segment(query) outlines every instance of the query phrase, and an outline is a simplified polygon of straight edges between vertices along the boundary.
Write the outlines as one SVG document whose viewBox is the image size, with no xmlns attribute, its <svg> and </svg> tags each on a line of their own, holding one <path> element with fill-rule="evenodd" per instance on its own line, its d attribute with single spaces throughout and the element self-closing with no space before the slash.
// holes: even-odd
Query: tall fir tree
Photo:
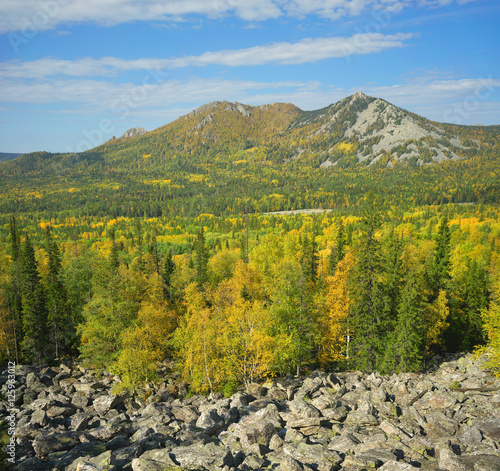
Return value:
<svg viewBox="0 0 500 471">
<path fill-rule="evenodd" d="M 430 301 L 432 302 L 438 297 L 440 290 L 449 290 L 450 272 L 450 260 L 451 252 L 450 241 L 451 237 L 448 218 L 444 216 L 438 229 L 438 233 L 436 241 L 436 246 L 434 251 L 434 255 L 428 274 L 428 279 L 431 292 Z"/>
<path fill-rule="evenodd" d="M 154 258 L 155 268 L 157 274 L 160 275 L 160 266 L 158 250 L 158 246 L 157 239 L 158 231 L 156 225 L 155 225 L 153 233 L 152 246 L 152 254 Z"/>
<path fill-rule="evenodd" d="M 243 262 L 248 264 L 249 260 L 249 226 L 248 215 L 246 212 L 245 217 L 245 225 L 241 246 L 241 259 Z"/>
<path fill-rule="evenodd" d="M 76 341 L 76 326 L 69 307 L 66 288 L 63 282 L 61 259 L 59 250 L 57 245 L 52 239 L 49 226 L 46 227 L 46 249 L 48 257 L 48 269 L 46 281 L 47 292 L 46 290 L 48 315 L 47 319 L 49 332 L 50 337 L 55 358 L 60 358 L 60 356 L 71 353 Z"/>
<path fill-rule="evenodd" d="M 383 280 L 383 260 L 380 242 L 375 238 L 375 233 L 380 224 L 380 216 L 375 207 L 370 205 L 363 218 L 363 233 L 358 255 L 352 287 L 352 296 L 353 300 L 352 313 L 354 334 L 352 364 L 355 368 L 365 371 L 373 371 L 379 369 L 387 333 L 385 294 Z"/>
<path fill-rule="evenodd" d="M 384 284 L 385 304 L 387 324 L 386 329 L 390 331 L 394 330 L 397 322 L 398 314 L 398 309 L 401 293 L 403 289 L 403 280 L 404 276 L 402 258 L 402 247 L 401 238 L 395 232 L 393 228 L 386 240 L 383 249 L 384 257 L 383 261 L 384 265 Z"/>
<path fill-rule="evenodd" d="M 21 245 L 15 215 L 10 217 L 9 231 L 11 254 L 12 254 L 11 263 L 9 269 L 9 283 L 6 292 L 8 299 L 8 307 L 12 322 L 14 346 L 14 352 L 17 364 L 19 361 L 19 352 L 23 337 L 22 308 L 22 291 L 21 268 Z"/>
<path fill-rule="evenodd" d="M 319 259 L 316 240 L 316 231 L 314 230 L 311 235 L 307 234 L 304 234 L 301 245 L 302 251 L 301 264 L 302 268 L 302 272 L 306 281 L 306 282 L 314 284 L 316 280 L 317 276 L 318 266 L 318 259 Z"/>
<path fill-rule="evenodd" d="M 389 341 L 386 349 L 384 369 L 388 372 L 396 372 L 396 373 L 420 370 L 422 364 L 423 342 L 423 303 L 422 290 L 417 273 L 409 268 L 410 272 L 404 283 L 397 307 L 397 315 L 396 324 Z"/>
<path fill-rule="evenodd" d="M 172 277 L 174 273 L 175 269 L 175 265 L 172 254 L 172 250 L 169 250 L 165 258 L 165 261 L 163 267 L 162 278 L 163 280 L 165 297 L 172 301 Z"/>
<path fill-rule="evenodd" d="M 203 290 L 203 284 L 208 281 L 208 274 L 207 270 L 209 255 L 208 248 L 207 250 L 203 226 L 201 227 L 198 232 L 195 248 L 196 279 L 199 290 Z"/>
<path fill-rule="evenodd" d="M 27 361 L 40 365 L 49 359 L 52 355 L 50 347 L 50 341 L 47 323 L 48 323 L 48 316 L 46 302 L 46 294 L 41 281 L 37 261 L 36 261 L 34 248 L 28 234 L 27 235 L 21 247 L 22 308 L 24 337 L 22 345 Z"/>
</svg>

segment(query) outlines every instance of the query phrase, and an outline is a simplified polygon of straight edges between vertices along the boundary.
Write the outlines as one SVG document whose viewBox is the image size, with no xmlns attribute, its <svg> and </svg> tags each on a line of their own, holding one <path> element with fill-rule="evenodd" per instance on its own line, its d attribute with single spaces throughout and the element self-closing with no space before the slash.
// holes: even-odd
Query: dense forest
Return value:
<svg viewBox="0 0 500 471">
<path fill-rule="evenodd" d="M 258 107 L 220 102 L 206 105 L 162 128 L 131 139 L 115 138 L 98 147 L 76 154 L 31 153 L 0 165 L 0 358 L 45 365 L 65 356 L 80 355 L 91 366 L 121 373 L 126 388 L 154 378 L 158 363 L 168 357 L 175 359 L 193 392 L 230 391 L 238 384 L 276 375 L 297 374 L 317 367 L 389 372 L 422 370 L 436 353 L 478 350 L 490 352 L 492 367 L 498 369 L 500 357 L 500 180 L 499 176 L 500 130 L 497 126 L 459 126 L 434 123 L 375 98 L 357 94 L 320 110 L 306 112 L 285 103 Z"/>
<path fill-rule="evenodd" d="M 63 220 L 45 220 L 34 226 L 25 219 L 12 217 L 2 229 L 0 288 L 0 356 L 40 364 L 80 353 L 90 367 L 108 369 L 122 375 L 125 387 L 134 387 L 144 381 L 155 379 L 156 365 L 167 357 L 175 358 L 193 392 L 232 391 L 239 384 L 277 375 L 301 373 L 316 367 L 354 369 L 385 372 L 420 371 L 435 353 L 466 351 L 489 344 L 497 349 L 491 364 L 498 367 L 500 234 L 499 212 L 497 206 L 461 205 L 423 206 L 410 211 L 381 209 L 368 197 L 355 216 L 332 212 L 296 215 L 249 215 L 224 219 L 206 213 L 195 218 L 128 218 L 74 217 Z"/>
</svg>

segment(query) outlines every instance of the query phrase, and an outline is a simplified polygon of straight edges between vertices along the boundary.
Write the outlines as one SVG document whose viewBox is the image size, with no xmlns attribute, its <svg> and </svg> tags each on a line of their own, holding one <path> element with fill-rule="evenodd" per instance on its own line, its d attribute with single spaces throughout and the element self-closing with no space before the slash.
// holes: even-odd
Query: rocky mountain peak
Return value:
<svg viewBox="0 0 500 471">
<path fill-rule="evenodd" d="M 360 91 L 359 91 L 349 97 L 352 99 L 361 99 L 365 100 L 371 98 L 372 98 Z"/>
</svg>

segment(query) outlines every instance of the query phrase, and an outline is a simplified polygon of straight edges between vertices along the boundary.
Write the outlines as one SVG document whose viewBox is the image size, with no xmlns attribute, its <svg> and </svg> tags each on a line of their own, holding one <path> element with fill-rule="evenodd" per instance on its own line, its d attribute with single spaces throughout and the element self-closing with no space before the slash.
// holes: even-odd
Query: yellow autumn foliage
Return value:
<svg viewBox="0 0 500 471">
<path fill-rule="evenodd" d="M 148 295 L 141 304 L 135 326 L 128 329 L 121 335 L 121 352 L 116 364 L 117 371 L 122 375 L 123 385 L 128 388 L 132 388 L 145 381 L 153 379 L 157 370 L 158 363 L 165 359 L 167 355 L 169 342 L 176 325 L 176 313 L 163 298 L 162 284 L 159 275 L 154 274 L 149 280 Z"/>
<path fill-rule="evenodd" d="M 347 359 L 349 355 L 349 341 L 352 334 L 349 327 L 349 312 L 352 301 L 349 293 L 348 284 L 349 274 L 354 265 L 354 258 L 349 251 L 342 260 L 338 263 L 335 275 L 327 278 L 327 286 L 326 309 L 321 324 L 321 337 L 319 349 L 319 360 L 321 365 L 324 366 L 330 363 Z"/>
<path fill-rule="evenodd" d="M 443 333 L 449 325 L 447 321 L 449 314 L 447 295 L 445 290 L 440 290 L 437 299 L 431 304 L 427 308 L 424 313 L 424 336 L 426 349 L 426 353 L 430 353 L 433 346 L 439 346 L 443 345 Z"/>
<path fill-rule="evenodd" d="M 487 345 L 481 347 L 476 350 L 476 354 L 485 354 L 487 359 L 486 366 L 490 368 L 497 377 L 500 377 L 500 279 L 495 284 L 493 290 L 494 298 L 489 308 L 482 311 L 481 315 L 484 323 L 484 330 L 487 340 Z"/>
</svg>

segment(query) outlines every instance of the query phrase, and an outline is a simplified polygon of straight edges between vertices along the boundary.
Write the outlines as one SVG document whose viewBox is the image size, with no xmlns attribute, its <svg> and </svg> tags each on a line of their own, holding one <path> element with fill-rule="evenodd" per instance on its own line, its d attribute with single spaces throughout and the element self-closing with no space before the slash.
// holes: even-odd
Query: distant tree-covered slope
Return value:
<svg viewBox="0 0 500 471">
<path fill-rule="evenodd" d="M 21 153 L 1 153 L 0 151 L 0 162 L 5 162 L 16 158 L 22 155 Z"/>
</svg>

